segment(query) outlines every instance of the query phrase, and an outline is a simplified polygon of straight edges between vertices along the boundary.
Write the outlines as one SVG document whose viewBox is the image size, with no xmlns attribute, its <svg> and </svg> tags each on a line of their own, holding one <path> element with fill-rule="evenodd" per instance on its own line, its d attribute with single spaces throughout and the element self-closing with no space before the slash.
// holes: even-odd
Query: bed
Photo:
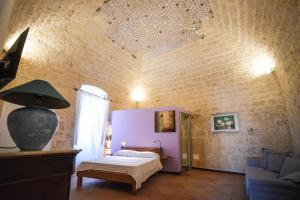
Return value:
<svg viewBox="0 0 300 200">
<path fill-rule="evenodd" d="M 81 188 L 82 186 L 83 177 L 93 178 L 116 182 L 131 184 L 131 189 L 134 194 L 140 188 L 142 183 L 155 173 L 163 168 L 160 161 L 160 157 L 162 154 L 162 149 L 153 147 L 122 147 L 122 150 L 111 156 L 106 156 L 98 160 L 85 161 L 81 163 L 76 169 L 77 175 L 77 189 Z"/>
</svg>

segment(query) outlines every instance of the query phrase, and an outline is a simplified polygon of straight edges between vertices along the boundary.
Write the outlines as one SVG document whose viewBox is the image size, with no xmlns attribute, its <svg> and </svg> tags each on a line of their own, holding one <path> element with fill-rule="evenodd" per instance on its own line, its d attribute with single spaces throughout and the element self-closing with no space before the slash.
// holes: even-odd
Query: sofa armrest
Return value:
<svg viewBox="0 0 300 200">
<path fill-rule="evenodd" d="M 246 166 L 253 167 L 260 167 L 260 164 L 261 158 L 257 157 L 247 157 L 246 164 Z"/>
<path fill-rule="evenodd" d="M 248 180 L 248 192 L 250 200 L 270 200 L 268 199 L 277 200 L 297 200 L 300 195 L 300 185 L 293 183 L 294 182 L 285 181 L 278 179 L 263 179 L 251 177 L 249 177 Z"/>
</svg>

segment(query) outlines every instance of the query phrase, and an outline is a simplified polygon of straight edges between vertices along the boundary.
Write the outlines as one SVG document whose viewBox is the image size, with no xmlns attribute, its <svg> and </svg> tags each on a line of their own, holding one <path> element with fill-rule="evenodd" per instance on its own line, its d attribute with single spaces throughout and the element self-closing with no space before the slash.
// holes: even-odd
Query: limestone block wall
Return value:
<svg viewBox="0 0 300 200">
<path fill-rule="evenodd" d="M 285 29 L 284 36 L 281 40 L 280 50 L 278 54 L 279 59 L 276 72 L 281 88 L 285 101 L 287 112 L 289 126 L 291 134 L 291 139 L 293 147 L 295 153 L 300 154 L 300 17 L 299 19 L 300 11 L 300 2 L 296 3 L 291 1 L 289 5 L 287 6 L 286 19 L 282 26 Z"/>
<path fill-rule="evenodd" d="M 299 46 L 299 17 L 300 6 L 298 0 L 250 1 L 231 0 L 233 1 L 210 0 L 215 19 L 205 22 L 202 31 L 205 37 L 200 41 L 170 53 L 154 59 L 145 59 L 142 72 L 141 82 L 148 91 L 149 100 L 143 106 L 172 105 L 182 106 L 193 112 L 192 126 L 193 130 L 193 153 L 199 155 L 199 159 L 193 159 L 193 166 L 199 167 L 223 169 L 239 171 L 243 170 L 245 156 L 258 155 L 261 146 L 277 149 L 293 150 L 299 154 L 300 142 L 299 125 L 300 120 L 299 107 L 299 76 Z M 241 130 L 239 134 L 211 134 L 209 120 L 210 113 L 234 112 L 238 113 Z M 275 71 L 271 75 L 259 76 L 249 73 L 251 69 L 251 60 L 262 53 L 267 53 L 274 59 L 276 66 Z"/>
<path fill-rule="evenodd" d="M 298 0 L 210 0 L 214 18 L 203 22 L 203 26 L 199 32 L 202 39 L 186 46 L 156 57 L 146 57 L 142 60 L 136 59 L 107 37 L 107 21 L 102 4 L 108 1 L 60 0 L 17 0 L 9 28 L 9 39 L 17 35 L 28 26 L 31 28 L 17 77 L 7 88 L 35 79 L 43 79 L 49 81 L 71 102 L 71 107 L 65 110 L 57 110 L 60 120 L 60 127 L 52 143 L 52 148 L 67 148 L 72 146 L 76 95 L 73 88 L 85 84 L 93 84 L 107 91 L 112 99 L 111 109 L 126 109 L 134 106 L 129 97 L 131 89 L 139 84 L 146 89 L 147 97 L 146 101 L 138 104 L 142 107 L 179 106 L 189 110 L 192 114 L 193 151 L 199 158 L 193 160 L 193 166 L 236 171 L 243 171 L 245 157 L 258 155 L 262 146 L 282 150 L 293 150 L 300 153 L 300 85 L 299 46 L 300 28 L 299 22 L 300 4 Z M 213 134 L 210 130 L 210 117 L 212 113 L 237 112 L 241 132 L 235 133 L 223 133 Z M 275 73 L 258 76 L 253 69 L 253 58 L 266 52 L 276 60 Z"/>
<path fill-rule="evenodd" d="M 291 150 L 290 132 L 287 122 L 286 109 L 278 81 L 274 73 L 258 76 L 253 69 L 251 61 L 258 48 L 240 44 L 234 40 L 215 32 L 207 32 L 207 38 L 157 58 L 145 59 L 142 70 L 141 83 L 147 90 L 147 100 L 141 106 L 145 107 L 158 106 L 181 106 L 192 113 L 192 144 L 193 154 L 199 155 L 199 159 L 193 159 L 193 166 L 198 167 L 236 171 L 243 171 L 246 156 L 259 156 L 261 147 L 267 147 L 280 150 Z M 210 114 L 236 112 L 238 116 L 240 131 L 236 133 L 212 133 L 210 125 Z"/>
<path fill-rule="evenodd" d="M 298 35 L 290 46 L 286 49 L 284 58 L 278 67 L 277 73 L 279 81 L 280 81 L 286 106 L 289 125 L 291 136 L 292 145 L 293 145 L 295 153 L 300 154 L 300 37 L 299 39 L 300 31 L 299 33 L 300 27 L 298 23 L 299 28 L 298 29 Z"/>
<path fill-rule="evenodd" d="M 81 84 L 91 84 L 100 87 L 108 93 L 110 98 L 114 100 L 110 105 L 110 109 L 122 109 L 134 106 L 130 100 L 129 91 L 133 87 L 140 70 L 140 61 L 136 60 L 106 37 L 104 32 L 103 15 L 95 10 L 103 3 L 100 1 L 75 1 L 71 0 L 63 1 L 54 0 L 49 1 L 37 0 L 16 1 L 16 6 L 14 10 L 9 29 L 9 36 L 7 40 L 17 35 L 27 27 L 31 27 L 23 54 L 16 79 L 12 82 L 6 88 L 12 87 L 34 79 L 42 79 L 51 83 L 71 104 L 71 108 L 56 111 L 59 117 L 59 128 L 52 142 L 52 148 L 57 149 L 68 148 L 72 147 L 73 141 L 73 133 L 75 114 L 75 108 L 76 94 L 73 88 L 79 88 Z"/>
<path fill-rule="evenodd" d="M 211 4 L 215 15 L 215 20 L 209 24 L 213 30 L 218 30 L 244 44 L 260 46 L 270 52 L 276 61 L 276 73 L 282 92 L 287 110 L 288 122 L 292 138 L 293 148 L 296 153 L 300 153 L 300 113 L 299 109 L 300 103 L 299 96 L 300 92 L 299 88 L 300 70 L 299 58 L 300 54 L 300 46 L 299 42 L 300 38 L 300 22 L 299 18 L 300 10 L 300 4 L 299 0 L 252 0 L 254 1 L 238 0 L 225 1 L 219 0 L 211 0 Z"/>
</svg>

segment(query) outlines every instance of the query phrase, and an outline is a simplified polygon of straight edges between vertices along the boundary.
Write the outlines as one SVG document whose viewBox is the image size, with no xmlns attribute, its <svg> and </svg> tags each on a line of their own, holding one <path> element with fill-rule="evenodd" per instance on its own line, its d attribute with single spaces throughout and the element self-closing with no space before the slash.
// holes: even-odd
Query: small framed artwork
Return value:
<svg viewBox="0 0 300 200">
<path fill-rule="evenodd" d="M 211 117 L 211 126 L 212 132 L 238 132 L 239 130 L 237 115 L 236 113 L 225 113 L 223 114 L 213 114 Z"/>
<path fill-rule="evenodd" d="M 176 131 L 175 116 L 175 110 L 170 110 L 172 111 L 156 111 L 155 114 L 155 131 L 156 133 L 165 132 L 174 132 Z"/>
</svg>

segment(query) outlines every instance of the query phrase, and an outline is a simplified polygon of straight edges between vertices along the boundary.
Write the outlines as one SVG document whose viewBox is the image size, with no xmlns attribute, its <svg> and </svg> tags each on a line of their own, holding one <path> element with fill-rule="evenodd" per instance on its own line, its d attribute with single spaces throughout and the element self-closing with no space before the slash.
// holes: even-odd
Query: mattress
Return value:
<svg viewBox="0 0 300 200">
<path fill-rule="evenodd" d="M 142 183 L 148 179 L 152 175 L 163 168 L 162 167 L 158 154 L 155 158 L 128 157 L 126 156 L 106 156 L 98 160 L 93 160 L 81 162 L 75 171 L 95 170 L 99 170 L 111 172 L 117 172 L 127 174 L 133 177 L 136 182 L 136 189 L 140 188 Z"/>
</svg>

